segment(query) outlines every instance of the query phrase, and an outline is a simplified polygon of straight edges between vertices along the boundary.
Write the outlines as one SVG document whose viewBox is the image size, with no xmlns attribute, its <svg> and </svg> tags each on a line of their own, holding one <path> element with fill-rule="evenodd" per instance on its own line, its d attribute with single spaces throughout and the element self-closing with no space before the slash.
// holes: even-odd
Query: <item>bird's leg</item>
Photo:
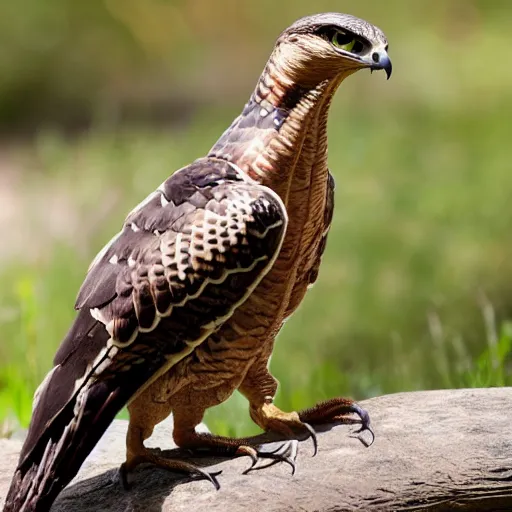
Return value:
<svg viewBox="0 0 512 512">
<path fill-rule="evenodd" d="M 292 467 L 292 475 L 295 471 L 295 462 L 298 444 L 296 440 L 287 441 L 272 451 L 263 449 L 259 436 L 239 438 L 233 438 L 214 435 L 207 433 L 199 433 L 195 431 L 197 418 L 192 421 L 190 408 L 183 409 L 177 408 L 174 411 L 174 424 L 173 437 L 176 444 L 181 448 L 190 450 L 193 454 L 202 455 L 225 456 L 229 457 L 248 456 L 252 462 L 250 466 L 244 473 L 245 474 L 254 469 L 260 459 L 270 459 L 274 462 L 285 462 Z"/>
<path fill-rule="evenodd" d="M 266 365 L 266 361 L 262 359 L 253 365 L 249 370 L 245 378 L 239 388 L 240 392 L 249 400 L 250 406 L 250 415 L 254 422 L 264 430 L 278 433 L 289 439 L 306 438 L 311 438 L 313 445 L 313 454 L 315 455 L 317 451 L 317 437 L 313 428 L 308 422 L 301 420 L 297 412 L 285 412 L 276 407 L 273 403 L 274 397 L 276 393 L 278 384 L 276 380 L 269 372 Z"/>
<path fill-rule="evenodd" d="M 144 446 L 144 439 L 147 439 L 151 434 L 153 429 L 149 432 L 130 421 L 127 436 L 127 456 L 126 460 L 120 467 L 119 472 L 121 483 L 125 489 L 129 489 L 131 485 L 128 480 L 128 476 L 134 471 L 137 466 L 144 463 L 149 463 L 166 470 L 204 479 L 210 481 L 218 491 L 220 486 L 216 478 L 220 472 L 212 473 L 207 472 L 196 466 L 188 462 L 177 459 L 163 457 L 156 454 L 154 450 L 149 449 Z"/>
<path fill-rule="evenodd" d="M 368 444 L 364 439 L 360 440 L 366 445 L 370 445 L 373 441 L 373 432 L 370 427 L 370 421 L 368 413 L 353 401 L 345 398 L 337 398 L 323 402 L 309 409 L 297 412 L 283 412 L 273 404 L 273 398 L 277 389 L 277 382 L 269 372 L 267 368 L 260 364 L 252 366 L 245 379 L 240 387 L 240 391 L 247 397 L 250 403 L 250 413 L 253 420 L 264 430 L 277 432 L 289 438 L 301 433 L 312 439 L 314 446 L 314 455 L 317 450 L 317 444 L 316 433 L 311 425 L 331 423 L 336 421 L 351 422 L 350 414 L 355 412 L 360 418 L 362 425 L 358 433 L 367 430 L 372 434 L 372 440 Z"/>
</svg>

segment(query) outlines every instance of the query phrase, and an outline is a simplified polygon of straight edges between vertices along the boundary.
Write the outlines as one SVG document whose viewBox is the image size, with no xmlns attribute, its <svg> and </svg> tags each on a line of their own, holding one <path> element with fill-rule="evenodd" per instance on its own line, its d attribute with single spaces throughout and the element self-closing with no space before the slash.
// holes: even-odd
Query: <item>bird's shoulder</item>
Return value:
<svg viewBox="0 0 512 512">
<path fill-rule="evenodd" d="M 75 307 L 80 313 L 54 359 L 57 364 L 73 353 L 84 340 L 97 321 L 104 325 L 110 337 L 121 345 L 130 343 L 139 331 L 151 331 L 162 317 L 167 317 L 174 306 L 183 305 L 191 297 L 197 296 L 208 282 L 221 282 L 229 273 L 249 270 L 259 261 L 271 258 L 275 247 L 274 236 L 282 237 L 286 224 L 286 211 L 281 201 L 272 191 L 252 181 L 235 166 L 224 160 L 203 158 L 176 172 L 128 214 L 121 230 L 100 252 L 93 261 L 78 294 Z"/>
<path fill-rule="evenodd" d="M 120 273 L 127 267 L 132 267 L 144 260 L 143 256 L 152 245 L 156 245 L 162 236 L 171 236 L 183 230 L 192 213 L 205 209 L 214 196 L 214 189 L 221 184 L 239 182 L 243 181 L 243 176 L 236 168 L 225 161 L 210 159 L 201 159 L 175 172 L 141 202 L 127 215 L 122 228 L 103 248 L 93 260 L 77 297 L 75 305 L 76 309 L 101 307 L 109 303 L 116 295 L 115 283 Z"/>
</svg>

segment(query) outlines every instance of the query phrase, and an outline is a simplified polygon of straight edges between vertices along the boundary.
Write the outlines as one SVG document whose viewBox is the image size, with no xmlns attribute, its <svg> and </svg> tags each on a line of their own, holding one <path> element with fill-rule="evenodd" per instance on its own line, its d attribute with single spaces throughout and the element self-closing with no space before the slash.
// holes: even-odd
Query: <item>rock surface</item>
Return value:
<svg viewBox="0 0 512 512">
<path fill-rule="evenodd" d="M 283 463 L 245 475 L 241 474 L 250 462 L 246 459 L 194 459 L 203 467 L 222 472 L 218 479 L 222 488 L 218 491 L 207 481 L 194 481 L 148 466 L 135 471 L 133 490 L 123 491 L 117 479 L 117 468 L 124 459 L 126 421 L 116 421 L 84 465 L 76 479 L 65 489 L 52 508 L 52 512 L 77 511 L 141 512 L 206 510 L 210 512 L 317 511 L 473 510 L 512 511 L 512 388 L 450 390 L 394 394 L 371 399 L 361 403 L 369 411 L 376 436 L 375 443 L 368 449 L 351 434 L 356 426 L 344 425 L 334 426 L 319 434 L 319 451 L 317 457 L 311 458 L 312 447 L 309 441 L 300 444 L 296 474 L 292 476 L 289 466 Z M 16 462 L 21 443 L 15 440 L 0 440 L 0 506 L 3 502 Z M 170 425 L 164 424 L 155 433 L 150 444 L 154 446 L 172 447 Z"/>
</svg>

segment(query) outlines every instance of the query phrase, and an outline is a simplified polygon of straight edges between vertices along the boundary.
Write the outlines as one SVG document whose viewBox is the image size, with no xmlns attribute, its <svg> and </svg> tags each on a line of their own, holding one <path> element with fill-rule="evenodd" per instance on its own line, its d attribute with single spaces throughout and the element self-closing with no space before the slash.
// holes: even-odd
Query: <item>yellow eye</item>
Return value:
<svg viewBox="0 0 512 512">
<path fill-rule="evenodd" d="M 352 35 L 345 33 L 341 31 L 336 31 L 332 37 L 331 41 L 333 45 L 345 51 L 350 52 L 353 50 L 356 43 L 356 39 L 354 39 Z"/>
</svg>

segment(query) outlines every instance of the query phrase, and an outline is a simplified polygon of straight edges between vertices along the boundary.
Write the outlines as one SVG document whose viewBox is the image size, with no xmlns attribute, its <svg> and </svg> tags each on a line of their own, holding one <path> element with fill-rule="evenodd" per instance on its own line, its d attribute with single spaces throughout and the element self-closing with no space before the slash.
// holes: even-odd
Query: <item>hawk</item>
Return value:
<svg viewBox="0 0 512 512">
<path fill-rule="evenodd" d="M 349 398 L 333 398 L 304 411 L 284 412 L 272 404 L 278 384 L 267 368 L 276 336 L 286 319 L 297 309 L 309 286 L 315 282 L 333 214 L 334 182 L 327 166 L 327 117 L 332 97 L 343 80 L 360 69 L 392 71 L 387 40 L 380 29 L 351 15 L 325 13 L 301 18 L 281 34 L 247 105 L 206 156 L 175 172 L 128 215 L 121 230 L 93 260 L 76 300 L 77 317 L 57 352 L 53 367 L 35 393 L 32 419 L 6 501 L 4 512 L 36 512 L 48 510 L 60 491 L 68 484 L 121 408 L 128 403 L 130 419 L 127 441 L 127 458 L 120 471 L 124 479 L 142 461 L 177 471 L 199 475 L 217 484 L 215 476 L 179 459 L 164 459 L 143 446 L 157 424 L 173 412 L 175 441 L 178 446 L 214 454 L 250 456 L 253 465 L 264 456 L 293 463 L 290 445 L 272 454 L 264 453 L 252 438 L 236 439 L 200 433 L 195 430 L 206 409 L 221 403 L 237 389 L 248 399 L 251 419 L 264 430 L 278 432 L 291 440 L 304 433 L 317 442 L 312 425 L 343 418 L 355 412 L 361 419 L 361 430 L 370 430 L 369 414 Z"/>
</svg>

